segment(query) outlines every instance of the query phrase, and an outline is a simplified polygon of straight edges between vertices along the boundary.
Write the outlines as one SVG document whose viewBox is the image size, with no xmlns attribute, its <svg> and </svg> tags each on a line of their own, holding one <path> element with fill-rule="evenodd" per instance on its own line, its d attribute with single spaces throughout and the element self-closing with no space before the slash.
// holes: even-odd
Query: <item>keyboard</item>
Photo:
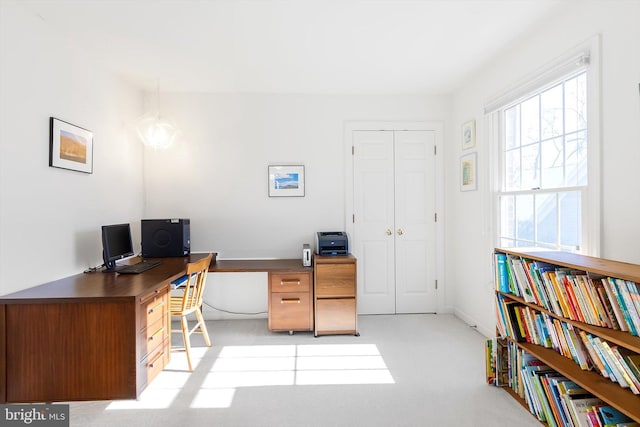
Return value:
<svg viewBox="0 0 640 427">
<path fill-rule="evenodd" d="M 117 266 L 115 270 L 117 273 L 124 274 L 138 274 L 144 272 L 161 264 L 161 261 L 157 260 L 142 260 L 141 262 L 134 264 L 127 265 Z"/>
</svg>

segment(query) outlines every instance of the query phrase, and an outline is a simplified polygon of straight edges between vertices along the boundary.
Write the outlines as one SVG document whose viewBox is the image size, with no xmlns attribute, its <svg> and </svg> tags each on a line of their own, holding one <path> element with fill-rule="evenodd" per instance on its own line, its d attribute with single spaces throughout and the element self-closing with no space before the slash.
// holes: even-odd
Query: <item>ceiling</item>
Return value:
<svg viewBox="0 0 640 427">
<path fill-rule="evenodd" d="M 142 88 L 167 92 L 325 93 L 398 94 L 433 94 L 450 93 L 480 68 L 567 0 L 214 0 L 20 0 L 17 2 L 86 52 L 90 52 L 118 73 Z"/>
</svg>

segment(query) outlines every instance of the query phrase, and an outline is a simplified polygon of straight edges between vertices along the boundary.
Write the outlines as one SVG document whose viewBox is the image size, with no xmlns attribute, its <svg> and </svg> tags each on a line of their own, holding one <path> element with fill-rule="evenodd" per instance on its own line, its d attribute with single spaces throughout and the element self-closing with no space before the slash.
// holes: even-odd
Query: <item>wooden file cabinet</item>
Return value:
<svg viewBox="0 0 640 427">
<path fill-rule="evenodd" d="M 279 272 L 275 271 L 269 272 L 269 295 L 268 326 L 270 331 L 289 331 L 291 334 L 294 331 L 309 331 L 313 330 L 313 311 L 311 287 L 312 277 L 311 273 L 308 268 L 307 271 L 299 272 Z"/>
<path fill-rule="evenodd" d="M 324 256 L 314 255 L 314 304 L 315 322 L 314 335 L 341 334 L 351 334 L 358 335 L 357 329 L 356 278 L 356 258 L 351 255 L 343 256 Z"/>
</svg>

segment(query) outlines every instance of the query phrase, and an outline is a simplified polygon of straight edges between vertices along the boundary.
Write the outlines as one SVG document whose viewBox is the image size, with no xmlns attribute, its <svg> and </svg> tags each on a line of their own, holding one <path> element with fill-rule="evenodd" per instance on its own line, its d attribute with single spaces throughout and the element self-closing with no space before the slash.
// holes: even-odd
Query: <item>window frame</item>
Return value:
<svg viewBox="0 0 640 427">
<path fill-rule="evenodd" d="M 581 248 L 576 252 L 593 256 L 600 256 L 600 230 L 601 214 L 600 191 L 601 186 L 600 169 L 601 158 L 600 153 L 600 37 L 596 36 L 533 73 L 485 105 L 485 117 L 487 118 L 490 138 L 493 142 L 490 146 L 491 179 L 493 192 L 492 203 L 492 214 L 495 231 L 493 235 L 493 247 L 501 247 L 501 230 L 502 224 L 500 198 L 509 195 L 539 194 L 550 193 L 556 194 L 568 191 L 581 191 Z M 505 158 L 504 158 L 506 139 L 503 116 L 506 110 L 514 105 L 541 93 L 578 73 L 586 71 L 587 90 L 587 185 L 546 189 L 516 190 L 507 191 L 503 182 L 504 178 Z M 572 250 L 568 247 L 552 248 L 548 246 L 537 246 L 538 248 L 548 250 Z"/>
</svg>

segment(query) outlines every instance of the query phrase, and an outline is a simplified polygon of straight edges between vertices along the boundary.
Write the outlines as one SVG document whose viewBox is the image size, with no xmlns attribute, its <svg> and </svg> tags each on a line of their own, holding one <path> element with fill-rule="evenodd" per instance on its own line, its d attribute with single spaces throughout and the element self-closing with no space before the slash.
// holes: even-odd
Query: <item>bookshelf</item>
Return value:
<svg viewBox="0 0 640 427">
<path fill-rule="evenodd" d="M 591 338 L 606 342 L 610 347 L 626 354 L 640 354 L 640 327 L 632 330 L 627 323 L 638 325 L 630 313 L 623 315 L 621 320 L 626 326 L 617 325 L 617 329 L 610 317 L 616 317 L 611 308 L 604 310 L 603 296 L 597 302 L 598 294 L 596 288 L 602 280 L 619 279 L 640 284 L 640 265 L 632 264 L 565 252 L 506 249 L 495 248 L 494 255 L 496 274 L 496 314 L 498 318 L 497 336 L 520 354 L 527 353 L 560 376 L 564 377 L 636 422 L 640 424 L 640 393 L 634 393 L 632 384 L 623 387 L 621 382 L 605 377 L 595 361 L 600 353 L 587 346 Z M 562 281 L 563 274 L 567 274 L 566 291 L 564 295 L 554 295 L 550 280 L 545 284 L 541 272 L 545 267 L 549 271 L 560 271 L 556 285 Z M 516 389 L 522 385 L 512 386 L 521 377 L 517 377 L 504 389 L 535 415 L 532 404 Z M 519 259 L 525 266 L 524 275 L 508 263 L 513 260 L 516 265 Z M 563 426 L 563 421 L 556 418 L 550 422 L 542 418 L 543 424 Z M 507 277 L 499 265 L 506 257 Z M 577 353 L 582 355 L 588 363 L 581 367 Z M 558 407 L 566 404 L 556 395 Z M 554 288 L 557 294 L 564 292 L 562 288 Z M 509 372 L 509 377 L 525 374 Z M 630 289 L 627 301 L 633 301 Z M 640 304 L 640 295 L 636 295 L 636 302 Z M 587 279 L 575 280 L 576 275 Z M 509 355 L 510 363 L 516 359 Z M 565 305 L 561 304 L 560 299 L 565 299 Z M 509 281 L 510 286 L 506 286 L 505 279 Z M 635 309 L 632 303 L 628 310 Z M 537 266 L 545 266 L 536 271 Z"/>
</svg>

